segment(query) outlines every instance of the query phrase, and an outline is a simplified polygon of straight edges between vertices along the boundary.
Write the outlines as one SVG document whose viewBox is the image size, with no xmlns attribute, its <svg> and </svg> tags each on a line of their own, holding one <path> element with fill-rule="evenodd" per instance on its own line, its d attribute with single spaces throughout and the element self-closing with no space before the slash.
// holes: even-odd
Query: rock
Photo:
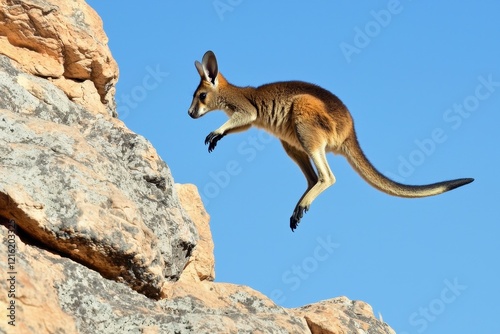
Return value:
<svg viewBox="0 0 500 334">
<path fill-rule="evenodd" d="M 387 324 L 375 318 L 371 306 L 361 301 L 352 301 L 345 297 L 336 298 L 301 307 L 293 310 L 299 315 L 304 317 L 312 333 L 330 334 L 345 333 L 373 333 L 396 334 Z"/>
<path fill-rule="evenodd" d="M 243 333 L 309 333 L 305 319 L 296 316 L 288 310 L 277 306 L 264 296 L 248 287 L 204 281 L 194 285 L 182 282 L 171 284 L 168 298 L 158 301 L 153 300 L 132 290 L 123 284 L 104 279 L 96 272 L 69 259 L 26 244 L 17 237 L 14 243 L 17 249 L 15 266 L 17 283 L 14 288 L 16 295 L 16 328 L 21 333 L 98 333 L 102 334 L 131 333 Z M 8 291 L 7 280 L 0 280 L 1 291 Z M 5 305 L 9 302 L 6 294 L 0 294 L 0 302 Z M 0 324 L 0 329 L 7 331 L 9 325 L 4 320 Z M 1 243 L 0 249 L 3 255 L 7 253 L 6 243 Z M 1 235 L 7 235 L 7 229 L 2 226 L 0 230 Z"/>
<path fill-rule="evenodd" d="M 31 243 L 25 234 L 21 232 L 21 239 L 15 235 L 12 243 L 0 243 L 0 253 L 7 254 L 7 244 L 14 245 L 16 251 L 14 268 L 16 282 L 13 286 L 6 280 L 0 280 L 1 291 L 12 289 L 16 295 L 15 301 L 16 329 L 18 333 L 98 333 L 102 334 L 131 333 L 177 333 L 181 334 L 194 333 L 263 333 L 306 333 L 319 334 L 338 333 L 355 334 L 366 333 L 395 334 L 388 326 L 374 318 L 371 309 L 367 304 L 342 297 L 290 310 L 278 306 L 262 294 L 248 287 L 231 284 L 206 281 L 166 283 L 164 287 L 164 299 L 157 301 L 140 294 L 121 283 L 104 279 L 96 272 L 70 259 L 39 248 Z M 0 228 L 1 236 L 7 236 L 10 223 L 4 219 Z M 0 295 L 0 304 L 7 305 L 11 300 L 6 293 Z M 9 326 L 4 320 L 0 325 L 0 329 L 7 332 Z M 5 260 L 0 265 L 5 267 Z"/>
<path fill-rule="evenodd" d="M 199 235 L 199 239 L 180 277 L 181 280 L 200 281 L 207 280 L 212 281 L 216 278 L 214 268 L 215 264 L 214 253 L 214 246 L 210 229 L 209 222 L 210 218 L 204 207 L 196 186 L 189 184 L 180 185 L 176 183 L 176 189 L 182 206 L 195 225 Z"/>
<path fill-rule="evenodd" d="M 179 333 L 353 333 L 389 334 L 394 333 L 387 325 L 375 318 L 369 304 L 341 297 L 294 309 L 281 308 L 259 292 L 245 286 L 215 282 L 213 245 L 208 216 L 194 185 L 175 185 L 169 168 L 145 138 L 130 131 L 115 115 L 114 92 L 118 70 L 109 50 L 100 19 L 82 0 L 32 0 L 28 1 L 0 0 L 0 232 L 2 236 L 0 251 L 8 259 L 0 262 L 1 271 L 8 277 L 1 279 L 0 308 L 9 312 L 8 321 L 0 321 L 0 332 L 19 333 Z"/>
<path fill-rule="evenodd" d="M 67 334 L 78 333 L 76 319 L 61 309 L 59 296 L 54 292 L 54 283 L 58 282 L 65 278 L 60 261 L 68 260 L 52 254 L 24 244 L 13 231 L 17 233 L 14 220 L 8 221 L 0 216 L 0 222 L 5 226 L 0 226 L 0 232 L 3 240 L 8 241 L 0 243 L 0 251 L 7 259 L 7 254 L 11 255 L 8 262 L 2 260 L 2 280 L 0 280 L 0 304 L 3 311 L 7 309 L 7 304 L 13 310 L 8 312 L 13 318 L 4 317 L 0 323 L 0 333 L 63 333 Z M 12 225 L 11 233 L 6 229 Z M 11 283 L 7 278 L 15 278 Z"/>
<path fill-rule="evenodd" d="M 0 214 L 16 220 L 18 226 L 47 247 L 97 270 L 105 277 L 126 282 L 134 289 L 152 297 L 159 297 L 164 281 L 178 279 L 196 242 L 197 234 L 193 223 L 185 214 L 176 196 L 170 171 L 147 140 L 131 132 L 118 119 L 93 113 L 73 102 L 49 81 L 18 71 L 7 57 L 0 55 L 0 102 Z"/>
<path fill-rule="evenodd" d="M 118 69 L 107 45 L 108 40 L 103 30 L 102 21 L 95 11 L 82 0 L 69 1 L 63 0 L 40 0 L 24 1 L 0 0 L 0 53 L 16 61 L 25 72 L 38 76 L 51 79 L 56 85 L 64 91 L 69 98 L 82 105 L 88 107 L 87 102 L 100 113 L 115 113 L 114 106 L 115 85 L 118 75 Z"/>
</svg>

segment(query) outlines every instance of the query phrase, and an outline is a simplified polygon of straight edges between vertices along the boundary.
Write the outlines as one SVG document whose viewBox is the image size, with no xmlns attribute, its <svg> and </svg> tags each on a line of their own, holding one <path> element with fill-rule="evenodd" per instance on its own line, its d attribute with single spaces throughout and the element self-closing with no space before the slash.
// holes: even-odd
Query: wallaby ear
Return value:
<svg viewBox="0 0 500 334">
<path fill-rule="evenodd" d="M 207 51 L 204 55 L 202 59 L 202 64 L 205 74 L 207 81 L 208 81 L 212 82 L 215 86 L 218 73 L 218 68 L 217 61 L 215 55 L 212 51 Z"/>
<path fill-rule="evenodd" d="M 206 79 L 205 74 L 203 67 L 203 66 L 200 62 L 196 61 L 195 62 L 195 66 L 199 74 L 202 79 Z"/>
</svg>

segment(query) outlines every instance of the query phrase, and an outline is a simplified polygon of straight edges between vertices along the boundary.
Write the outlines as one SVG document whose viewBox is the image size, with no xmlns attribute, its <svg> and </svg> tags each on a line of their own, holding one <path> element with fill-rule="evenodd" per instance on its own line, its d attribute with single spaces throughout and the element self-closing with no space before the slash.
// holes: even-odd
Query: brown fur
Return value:
<svg viewBox="0 0 500 334">
<path fill-rule="evenodd" d="M 377 171 L 365 156 L 358 143 L 351 115 L 340 99 L 330 92 L 318 86 L 306 82 L 294 81 L 272 83 L 256 87 L 238 87 L 230 84 L 218 70 L 217 62 L 214 54 L 209 50 L 203 57 L 202 63 L 194 63 L 202 79 L 194 94 L 189 113 L 192 118 L 198 118 L 210 111 L 218 109 L 223 111 L 229 116 L 229 120 L 216 130 L 208 135 L 205 142 L 209 145 L 209 151 L 213 150 L 220 139 L 227 134 L 246 130 L 252 126 L 264 129 L 279 138 L 286 152 L 300 168 L 307 180 L 309 186 L 297 204 L 290 220 L 292 231 L 296 228 L 303 214 L 318 195 L 336 181 L 326 159 L 326 152 L 332 152 L 344 155 L 356 171 L 369 183 L 380 190 L 392 195 L 404 197 L 420 197 L 436 195 L 474 181 L 471 179 L 461 179 L 420 186 L 409 186 L 392 181 Z"/>
</svg>

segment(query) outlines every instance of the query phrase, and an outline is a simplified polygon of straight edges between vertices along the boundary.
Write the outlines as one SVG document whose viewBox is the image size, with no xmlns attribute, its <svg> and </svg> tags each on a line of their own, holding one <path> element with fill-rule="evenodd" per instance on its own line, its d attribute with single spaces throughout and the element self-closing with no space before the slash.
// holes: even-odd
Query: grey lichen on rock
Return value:
<svg viewBox="0 0 500 334">
<path fill-rule="evenodd" d="M 178 279 L 188 259 L 186 247 L 194 247 L 198 235 L 191 220 L 185 215 L 173 190 L 173 181 L 169 169 L 146 139 L 130 131 L 117 119 L 96 114 L 69 100 L 63 92 L 49 81 L 19 71 L 8 58 L 0 55 L 0 95 L 5 96 L 0 101 L 0 190 L 4 205 L 0 209 L 2 215 L 16 219 L 19 227 L 51 248 L 97 270 L 106 277 L 126 281 L 136 290 L 158 298 L 164 279 Z M 162 179 L 165 185 L 163 189 L 147 180 L 153 178 Z"/>
</svg>

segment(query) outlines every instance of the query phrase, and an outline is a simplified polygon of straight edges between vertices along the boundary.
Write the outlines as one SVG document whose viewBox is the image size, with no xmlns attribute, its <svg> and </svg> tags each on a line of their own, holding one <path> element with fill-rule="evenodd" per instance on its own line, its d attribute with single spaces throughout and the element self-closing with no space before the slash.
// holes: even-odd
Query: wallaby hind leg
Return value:
<svg viewBox="0 0 500 334">
<path fill-rule="evenodd" d="M 336 182 L 335 178 L 329 167 L 326 157 L 324 149 L 319 149 L 311 153 L 311 158 L 318 172 L 318 180 L 315 185 L 307 190 L 298 202 L 290 219 L 290 227 L 293 232 L 296 229 L 304 213 L 307 212 L 311 204 L 318 195 Z"/>
<path fill-rule="evenodd" d="M 282 140 L 281 142 L 284 149 L 287 154 L 299 167 L 307 180 L 308 186 L 307 190 L 313 187 L 318 181 L 318 177 L 311 163 L 309 156 L 303 151 L 297 149 L 286 142 Z"/>
<path fill-rule="evenodd" d="M 303 154 L 307 155 L 314 165 L 317 172 L 317 179 L 314 185 L 308 188 L 298 202 L 290 219 L 290 227 L 293 231 L 297 226 L 304 213 L 308 210 L 311 204 L 317 196 L 335 182 L 335 178 L 328 164 L 326 157 L 326 148 L 332 137 L 335 137 L 336 123 L 325 109 L 325 104 L 319 99 L 310 95 L 300 95 L 294 100 L 293 107 L 295 112 L 294 117 L 294 128 L 296 137 L 302 147 Z"/>
</svg>

